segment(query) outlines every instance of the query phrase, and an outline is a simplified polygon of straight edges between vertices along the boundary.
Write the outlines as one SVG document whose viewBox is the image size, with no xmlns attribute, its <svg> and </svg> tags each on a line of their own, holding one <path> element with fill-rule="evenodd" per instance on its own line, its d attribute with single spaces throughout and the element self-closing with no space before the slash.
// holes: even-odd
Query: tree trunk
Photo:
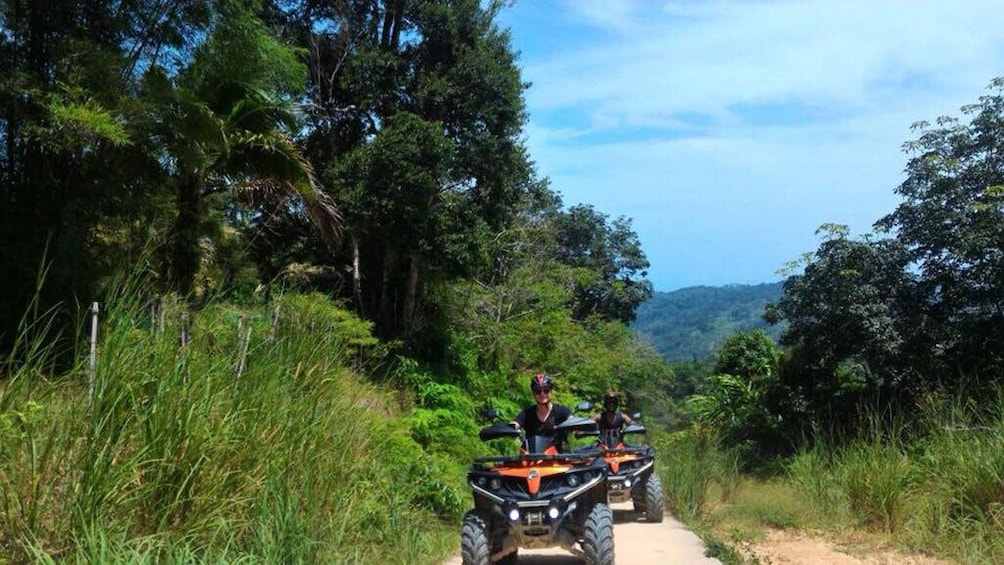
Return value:
<svg viewBox="0 0 1004 565">
<path fill-rule="evenodd" d="M 170 261 L 171 284 L 182 296 L 191 298 L 199 263 L 198 232 L 200 212 L 200 198 L 199 183 L 195 174 L 187 174 L 179 182 L 176 197 L 177 215 L 172 236 L 173 249 Z"/>
<path fill-rule="evenodd" d="M 396 293 L 394 287 L 394 273 L 397 263 L 397 250 L 392 244 L 386 244 L 384 253 L 382 271 L 381 288 L 377 324 L 378 333 L 383 337 L 393 336 L 396 330 L 395 317 L 395 301 Z"/>
<path fill-rule="evenodd" d="M 356 301 L 358 314 L 361 318 L 365 318 L 365 311 L 361 285 L 360 260 L 360 253 L 358 240 L 354 234 L 351 237 L 352 259 L 352 273 L 353 293 Z"/>
<path fill-rule="evenodd" d="M 405 337 L 411 334 L 413 327 L 414 316 L 417 299 L 417 294 L 419 275 L 420 260 L 418 256 L 412 256 L 410 263 L 408 276 L 405 293 L 402 315 L 402 324 Z"/>
</svg>

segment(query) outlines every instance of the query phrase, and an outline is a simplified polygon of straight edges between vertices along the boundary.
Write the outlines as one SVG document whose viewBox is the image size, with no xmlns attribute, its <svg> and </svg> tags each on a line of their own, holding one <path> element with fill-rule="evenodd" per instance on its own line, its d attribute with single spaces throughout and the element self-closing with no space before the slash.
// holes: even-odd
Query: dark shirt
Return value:
<svg viewBox="0 0 1004 565">
<path fill-rule="evenodd" d="M 558 404 L 552 404 L 552 408 L 546 420 L 540 421 L 536 413 L 537 409 L 536 405 L 529 406 L 517 415 L 514 420 L 525 432 L 527 436 L 544 436 L 553 437 L 555 433 L 555 426 L 562 423 L 569 418 L 572 414 L 571 410 L 566 406 Z"/>
<path fill-rule="evenodd" d="M 627 416 L 622 412 L 618 411 L 611 417 L 608 413 L 604 412 L 600 414 L 597 421 L 599 429 L 601 432 L 609 430 L 620 430 L 627 422 Z"/>
</svg>

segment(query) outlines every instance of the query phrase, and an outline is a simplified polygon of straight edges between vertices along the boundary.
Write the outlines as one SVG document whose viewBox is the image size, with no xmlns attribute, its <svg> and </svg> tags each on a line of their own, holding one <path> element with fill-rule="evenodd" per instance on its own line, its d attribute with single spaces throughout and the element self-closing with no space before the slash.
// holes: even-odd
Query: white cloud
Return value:
<svg viewBox="0 0 1004 565">
<path fill-rule="evenodd" d="M 914 0 L 811 2 L 787 0 L 741 1 L 568 1 L 552 14 L 556 25 L 574 26 L 580 34 L 548 42 L 549 50 L 534 50 L 534 37 L 520 38 L 518 25 L 513 28 L 524 55 L 524 78 L 534 83 L 527 96 L 531 119 L 527 132 L 531 155 L 568 204 L 586 202 L 613 216 L 630 215 L 653 265 L 652 278 L 659 290 L 682 284 L 720 284 L 750 281 L 819 244 L 813 230 L 822 222 L 849 223 L 858 234 L 893 209 L 906 158 L 898 148 L 912 136 L 910 123 L 957 112 L 961 105 L 976 101 L 995 74 L 1004 74 L 1004 13 L 998 2 Z"/>
<path fill-rule="evenodd" d="M 699 111 L 718 114 L 734 103 L 748 103 L 804 101 L 827 106 L 876 108 L 876 103 L 895 93 L 877 86 L 898 75 L 929 75 L 949 86 L 961 79 L 971 85 L 975 79 L 982 87 L 991 79 L 984 72 L 997 64 L 1004 38 L 1004 11 L 986 2 L 968 2 L 969 11 L 952 2 L 765 2 L 710 3 L 718 8 L 705 17 L 683 23 L 656 11 L 621 2 L 569 2 L 596 23 L 602 13 L 610 14 L 612 35 L 598 35 L 593 47 L 556 53 L 528 64 L 526 74 L 535 84 L 528 96 L 537 109 L 597 104 L 606 116 L 616 112 L 627 123 L 678 111 Z M 603 13 L 596 5 L 620 6 Z"/>
</svg>

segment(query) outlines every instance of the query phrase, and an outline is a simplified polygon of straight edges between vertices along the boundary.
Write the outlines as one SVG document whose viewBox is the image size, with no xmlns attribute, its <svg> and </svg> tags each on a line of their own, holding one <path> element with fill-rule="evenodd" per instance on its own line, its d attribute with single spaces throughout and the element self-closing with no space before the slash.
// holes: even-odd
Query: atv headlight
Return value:
<svg viewBox="0 0 1004 565">
<path fill-rule="evenodd" d="M 481 487 L 483 487 L 486 485 L 487 481 L 486 477 L 482 476 L 479 476 L 476 481 L 476 484 Z"/>
<path fill-rule="evenodd" d="M 493 477 L 489 483 L 489 488 L 492 490 L 498 490 L 502 487 L 502 482 L 501 478 Z"/>
<path fill-rule="evenodd" d="M 629 479 L 625 479 L 623 482 L 625 488 L 630 488 L 632 484 L 632 483 L 631 479 L 627 478 Z"/>
<path fill-rule="evenodd" d="M 511 522 L 516 523 L 520 521 L 521 516 L 520 511 L 517 504 L 513 501 L 508 501 L 504 507 L 504 512 L 506 516 Z"/>
<path fill-rule="evenodd" d="M 578 474 L 570 474 L 566 480 L 566 484 L 570 487 L 574 488 L 580 484 L 580 478 Z"/>
</svg>

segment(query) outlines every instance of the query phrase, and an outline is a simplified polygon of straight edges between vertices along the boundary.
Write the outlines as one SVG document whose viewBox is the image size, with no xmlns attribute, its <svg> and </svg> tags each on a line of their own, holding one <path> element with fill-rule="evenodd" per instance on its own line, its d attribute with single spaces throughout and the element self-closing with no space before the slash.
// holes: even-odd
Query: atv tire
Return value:
<svg viewBox="0 0 1004 565">
<path fill-rule="evenodd" d="M 645 482 L 644 487 L 645 513 L 647 522 L 662 523 L 663 519 L 664 510 L 662 488 L 660 478 L 653 472 Z"/>
<path fill-rule="evenodd" d="M 471 510 L 464 516 L 462 524 L 461 547 L 462 561 L 463 565 L 490 565 L 490 544 L 487 525 L 485 521 L 477 510 Z"/>
<path fill-rule="evenodd" d="M 582 547 L 587 565 L 613 565 L 615 561 L 614 550 L 613 517 L 609 506 L 598 502 L 590 511 L 585 520 Z"/>
<path fill-rule="evenodd" d="M 632 487 L 631 496 L 634 511 L 639 514 L 644 514 L 646 510 L 645 491 L 645 483 L 638 483 Z"/>
</svg>

